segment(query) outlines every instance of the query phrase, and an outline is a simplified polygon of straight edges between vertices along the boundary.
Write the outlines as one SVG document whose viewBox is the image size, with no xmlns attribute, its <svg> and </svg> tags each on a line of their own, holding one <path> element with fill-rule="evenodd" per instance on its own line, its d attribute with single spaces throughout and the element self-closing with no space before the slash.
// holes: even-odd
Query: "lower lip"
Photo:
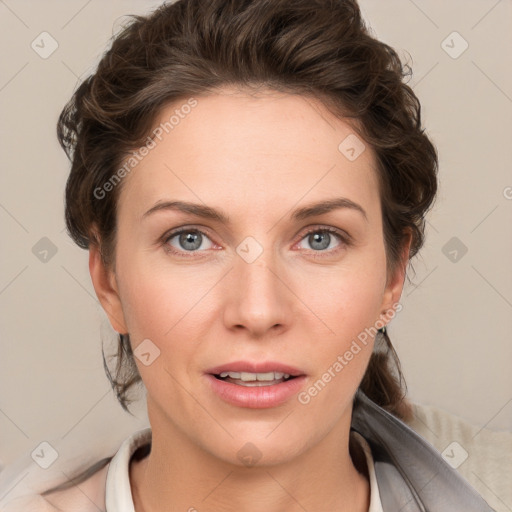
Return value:
<svg viewBox="0 0 512 512">
<path fill-rule="evenodd" d="M 210 374 L 205 374 L 212 389 L 220 398 L 233 405 L 250 408 L 268 408 L 277 406 L 283 404 L 293 396 L 299 392 L 306 379 L 306 375 L 298 376 L 294 378 L 280 383 L 267 386 L 260 386 L 248 387 L 221 380 Z"/>
</svg>

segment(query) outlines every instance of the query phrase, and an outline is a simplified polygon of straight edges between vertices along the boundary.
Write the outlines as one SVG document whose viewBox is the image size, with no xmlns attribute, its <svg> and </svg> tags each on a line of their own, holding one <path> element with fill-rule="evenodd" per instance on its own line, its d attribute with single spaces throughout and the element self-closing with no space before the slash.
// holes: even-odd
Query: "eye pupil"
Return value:
<svg viewBox="0 0 512 512">
<path fill-rule="evenodd" d="M 311 242 L 311 246 L 316 249 L 324 249 L 328 247 L 329 247 L 330 239 L 330 234 L 326 232 L 317 232 L 312 235 L 311 236 L 313 240 Z M 320 247 L 316 246 L 315 248 L 315 243 L 318 243 L 316 242 L 320 243 Z"/>
<path fill-rule="evenodd" d="M 184 249 L 189 251 L 198 249 L 201 246 L 202 236 L 199 232 L 187 232 L 181 234 L 179 240 L 181 245 Z"/>
</svg>

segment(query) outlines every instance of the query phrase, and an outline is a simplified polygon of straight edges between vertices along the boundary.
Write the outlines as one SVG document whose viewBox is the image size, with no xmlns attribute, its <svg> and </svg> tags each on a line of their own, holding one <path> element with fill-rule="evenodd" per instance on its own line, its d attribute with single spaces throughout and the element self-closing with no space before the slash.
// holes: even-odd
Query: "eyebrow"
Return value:
<svg viewBox="0 0 512 512">
<path fill-rule="evenodd" d="M 205 205 L 183 201 L 160 201 L 143 214 L 142 220 L 159 211 L 179 211 L 207 219 L 217 221 L 223 224 L 230 224 L 230 217 L 221 211 Z M 307 218 L 324 214 L 339 209 L 350 209 L 359 212 L 364 218 L 368 222 L 367 214 L 363 208 L 358 204 L 347 198 L 340 197 L 322 201 L 316 202 L 295 210 L 291 216 L 291 220 L 303 220 Z"/>
</svg>

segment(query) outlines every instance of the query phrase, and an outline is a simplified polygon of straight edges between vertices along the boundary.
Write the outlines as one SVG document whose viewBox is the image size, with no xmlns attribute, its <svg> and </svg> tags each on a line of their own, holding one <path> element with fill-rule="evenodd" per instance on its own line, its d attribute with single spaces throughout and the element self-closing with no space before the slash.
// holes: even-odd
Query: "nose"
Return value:
<svg viewBox="0 0 512 512">
<path fill-rule="evenodd" d="M 261 338 L 282 332 L 289 327 L 292 316 L 292 294 L 286 285 L 286 277 L 282 269 L 273 258 L 270 250 L 263 252 L 254 262 L 248 262 L 242 257 L 238 256 L 234 259 L 233 268 L 229 274 L 229 280 L 225 283 L 226 289 L 226 299 L 224 309 L 224 321 L 227 328 L 231 330 L 246 331 L 246 334 L 252 338 Z"/>
</svg>

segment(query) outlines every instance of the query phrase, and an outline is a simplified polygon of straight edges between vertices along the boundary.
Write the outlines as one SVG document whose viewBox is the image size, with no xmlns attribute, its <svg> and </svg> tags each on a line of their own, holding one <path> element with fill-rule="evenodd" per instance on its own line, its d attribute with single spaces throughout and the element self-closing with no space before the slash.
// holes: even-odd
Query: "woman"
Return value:
<svg viewBox="0 0 512 512">
<path fill-rule="evenodd" d="M 399 366 L 385 327 L 401 309 L 399 301 L 409 261 L 423 245 L 425 216 L 436 195 L 437 152 L 421 126 L 419 101 L 403 80 L 406 73 L 393 49 L 369 36 L 355 1 L 183 0 L 163 6 L 148 17 L 138 17 L 118 35 L 93 74 L 77 90 L 59 118 L 58 136 L 73 165 L 66 189 L 67 230 L 78 245 L 89 250 L 89 269 L 96 293 L 119 339 L 118 365 L 109 377 L 121 403 L 127 409 L 130 389 L 140 381 L 145 385 L 150 428 L 133 434 L 116 453 L 56 489 L 49 489 L 30 510 L 105 510 L 115 512 L 268 510 L 272 511 L 489 511 L 487 504 L 434 450 L 402 422 L 410 416 Z"/>
</svg>

